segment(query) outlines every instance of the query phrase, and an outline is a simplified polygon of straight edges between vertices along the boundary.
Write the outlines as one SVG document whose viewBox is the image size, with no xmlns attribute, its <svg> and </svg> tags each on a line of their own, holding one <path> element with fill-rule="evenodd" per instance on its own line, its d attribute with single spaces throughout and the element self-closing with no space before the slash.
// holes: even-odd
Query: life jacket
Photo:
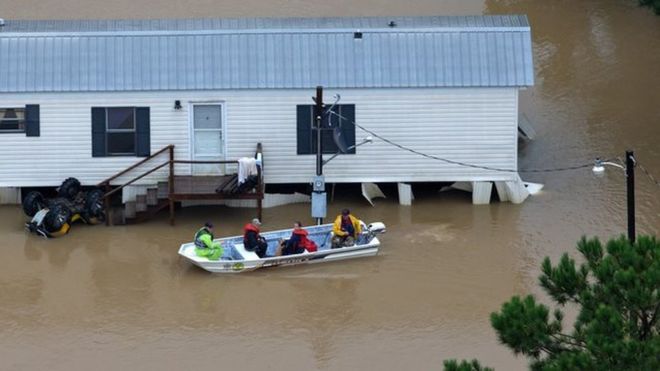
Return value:
<svg viewBox="0 0 660 371">
<path fill-rule="evenodd" d="M 194 239 L 194 243 L 196 247 L 201 248 L 206 248 L 207 246 L 201 241 L 200 237 L 206 234 L 210 235 L 213 242 L 214 238 L 213 234 L 209 231 L 207 227 L 201 227 L 196 233 Z"/>
<path fill-rule="evenodd" d="M 257 239 L 259 236 L 259 232 L 260 232 L 259 228 L 252 224 L 253 223 L 249 223 L 244 226 L 243 231 L 244 231 L 243 240 L 244 246 L 247 246 L 248 242 L 247 236 L 248 232 L 255 232 L 257 235 Z"/>
<path fill-rule="evenodd" d="M 316 252 L 317 250 L 317 246 L 315 242 L 309 239 L 308 238 L 308 233 L 306 230 L 302 229 L 294 229 L 293 234 L 298 236 L 299 238 L 299 247 L 303 248 L 309 252 Z"/>
</svg>

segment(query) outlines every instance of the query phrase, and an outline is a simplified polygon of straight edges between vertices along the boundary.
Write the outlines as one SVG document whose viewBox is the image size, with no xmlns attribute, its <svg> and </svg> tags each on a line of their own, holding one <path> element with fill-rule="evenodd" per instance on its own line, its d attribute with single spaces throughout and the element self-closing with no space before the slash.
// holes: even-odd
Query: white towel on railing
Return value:
<svg viewBox="0 0 660 371">
<path fill-rule="evenodd" d="M 253 175 L 257 175 L 258 173 L 257 166 L 255 158 L 247 157 L 243 157 L 238 160 L 238 185 L 242 184 L 246 180 L 248 176 Z"/>
</svg>

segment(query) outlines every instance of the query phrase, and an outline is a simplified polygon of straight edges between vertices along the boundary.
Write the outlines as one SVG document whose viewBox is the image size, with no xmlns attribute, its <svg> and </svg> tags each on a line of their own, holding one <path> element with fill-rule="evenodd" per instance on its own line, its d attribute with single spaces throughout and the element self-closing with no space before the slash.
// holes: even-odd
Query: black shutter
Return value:
<svg viewBox="0 0 660 371">
<path fill-rule="evenodd" d="M 92 121 L 92 157 L 106 157 L 106 109 L 101 107 L 92 107 L 91 111 Z"/>
<path fill-rule="evenodd" d="M 25 110 L 25 126 L 26 136 L 31 137 L 36 137 L 40 136 L 40 105 L 26 105 Z"/>
<path fill-rule="evenodd" d="M 341 126 L 342 133 L 344 138 L 346 142 L 346 146 L 349 147 L 356 145 L 355 138 L 355 124 L 354 126 L 355 118 L 355 105 L 351 104 L 350 105 L 341 105 L 339 108 L 339 114 L 343 116 L 346 119 L 342 119 Z M 353 148 L 346 153 L 352 154 L 356 154 L 356 150 L 357 149 Z"/>
<path fill-rule="evenodd" d="M 138 157 L 148 157 L 151 151 L 150 144 L 150 107 L 137 107 L 136 110 L 136 134 L 137 148 L 136 152 Z"/>
<path fill-rule="evenodd" d="M 297 154 L 313 154 L 312 145 L 312 132 L 311 124 L 312 126 L 313 107 L 312 105 L 297 105 Z"/>
</svg>

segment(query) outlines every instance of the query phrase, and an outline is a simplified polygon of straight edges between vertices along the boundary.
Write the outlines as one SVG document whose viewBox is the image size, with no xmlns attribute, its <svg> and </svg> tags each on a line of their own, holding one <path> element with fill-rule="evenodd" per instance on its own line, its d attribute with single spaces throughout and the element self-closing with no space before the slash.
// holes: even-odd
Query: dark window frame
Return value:
<svg viewBox="0 0 660 371">
<path fill-rule="evenodd" d="M 137 107 L 124 106 L 122 107 L 104 107 L 105 111 L 105 157 L 136 157 L 138 144 L 137 141 Z M 110 129 L 110 116 L 109 111 L 115 109 L 132 109 L 133 129 Z M 110 152 L 110 138 L 111 134 L 122 134 L 133 133 L 133 152 Z"/>
<path fill-rule="evenodd" d="M 16 129 L 3 129 L 1 123 L 0 126 L 0 134 L 25 134 L 27 130 L 27 117 L 26 119 L 27 111 L 25 106 L 18 107 L 14 106 L 12 107 L 9 106 L 5 107 L 0 107 L 0 111 L 15 110 L 13 111 L 22 112 L 22 119 L 17 118 L 13 119 L 4 118 L 5 111 L 0 114 L 0 122 L 7 121 L 16 121 L 18 128 Z"/>
<path fill-rule="evenodd" d="M 297 105 L 296 109 L 297 115 L 297 119 L 296 138 L 297 136 L 296 151 L 297 155 L 316 155 L 317 135 L 317 130 L 314 115 L 315 105 Z M 343 128 L 342 132 L 352 134 L 347 137 L 347 147 L 355 145 L 356 130 L 353 123 L 340 118 L 339 116 L 330 114 L 323 117 L 321 131 L 322 129 L 322 141 L 323 149 L 322 154 L 329 155 L 338 153 L 339 149 L 331 138 L 332 138 L 334 127 L 338 124 Z M 355 120 L 356 104 L 338 104 L 333 107 L 333 111 L 343 116 L 349 116 L 342 113 L 343 110 L 349 110 L 352 114 L 346 119 Z M 310 128 L 301 133 L 300 120 L 301 109 L 305 111 L 305 124 Z M 354 147 L 344 154 L 351 155 L 356 154 L 356 148 Z M 306 142 L 302 149 L 301 147 L 302 142 Z M 308 133 L 309 137 L 305 137 Z"/>
<path fill-rule="evenodd" d="M 91 136 L 92 142 L 91 151 L 91 157 L 148 157 L 151 153 L 151 108 L 148 106 L 91 106 Z M 111 115 L 113 109 L 119 109 L 130 110 L 133 116 L 133 121 L 130 128 L 126 125 L 128 116 L 115 113 Z M 130 149 L 132 152 L 109 152 L 110 146 L 113 150 Z M 114 124 L 108 120 L 112 115 Z M 117 142 L 110 138 L 114 135 Z M 114 145 L 108 145 L 114 142 Z M 125 135 L 130 135 L 130 138 Z"/>
</svg>

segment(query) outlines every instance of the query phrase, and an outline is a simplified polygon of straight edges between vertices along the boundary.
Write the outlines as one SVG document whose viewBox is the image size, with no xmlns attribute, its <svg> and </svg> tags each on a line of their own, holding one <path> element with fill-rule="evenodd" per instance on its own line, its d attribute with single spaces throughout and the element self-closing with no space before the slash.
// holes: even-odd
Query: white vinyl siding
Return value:
<svg viewBox="0 0 660 371">
<path fill-rule="evenodd" d="M 151 153 L 174 143 L 176 159 L 190 160 L 190 103 L 223 102 L 225 152 L 228 159 L 253 155 L 257 141 L 263 143 L 266 183 L 308 183 L 315 172 L 315 155 L 296 155 L 296 105 L 312 103 L 313 89 L 265 89 L 257 90 L 135 92 L 0 94 L 0 99 L 6 106 L 21 106 L 27 103 L 40 105 L 41 137 L 0 136 L 0 187 L 19 186 L 56 186 L 66 177 L 75 176 L 85 185 L 94 184 L 141 160 L 137 157 L 92 158 L 90 106 L 130 106 L 151 107 Z M 393 141 L 426 153 L 453 160 L 498 168 L 517 169 L 517 120 L 518 90 L 514 88 L 412 88 L 408 89 L 345 89 L 324 91 L 328 104 L 336 92 L 342 95 L 341 104 L 355 104 L 356 122 Z M 391 182 L 513 180 L 517 174 L 464 167 L 431 160 L 400 150 L 374 137 L 374 142 L 358 147 L 355 155 L 339 156 L 323 168 L 327 182 Z M 166 169 L 142 180 L 142 184 L 165 179 Z M 189 165 L 177 166 L 177 174 L 186 174 L 191 170 Z M 357 128 L 355 142 L 360 142 L 367 134 Z M 174 110 L 174 100 L 181 100 L 183 109 Z M 168 157 L 160 156 L 151 166 L 162 163 Z M 129 176 L 136 176 L 140 172 L 134 171 Z"/>
</svg>

